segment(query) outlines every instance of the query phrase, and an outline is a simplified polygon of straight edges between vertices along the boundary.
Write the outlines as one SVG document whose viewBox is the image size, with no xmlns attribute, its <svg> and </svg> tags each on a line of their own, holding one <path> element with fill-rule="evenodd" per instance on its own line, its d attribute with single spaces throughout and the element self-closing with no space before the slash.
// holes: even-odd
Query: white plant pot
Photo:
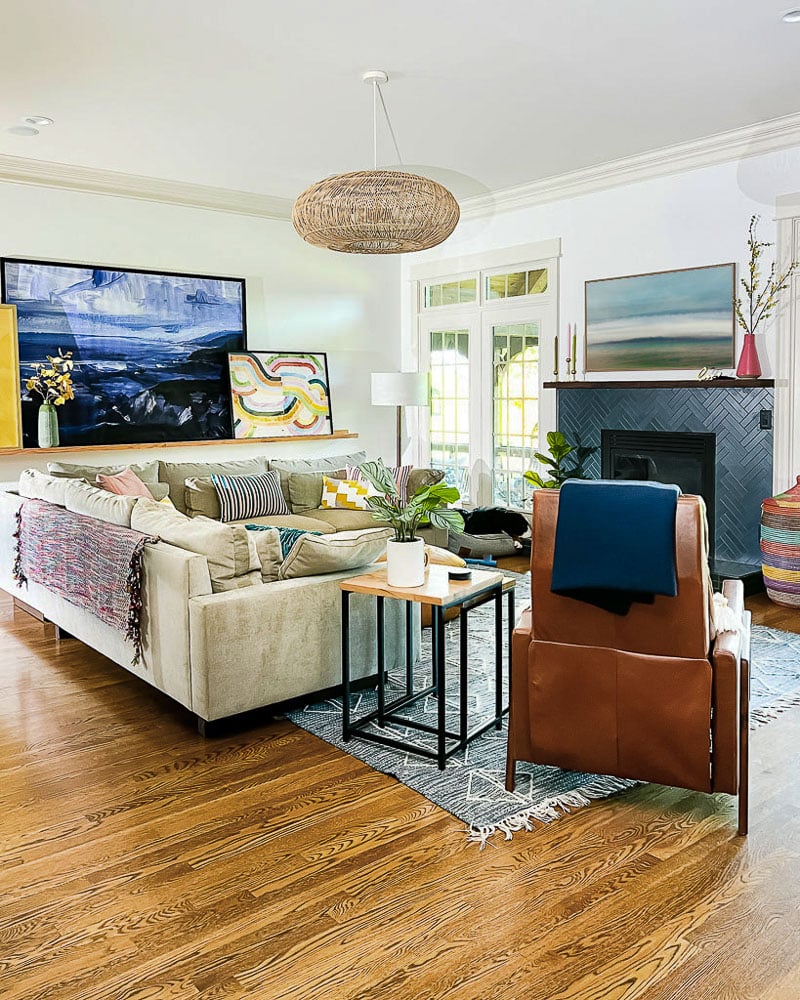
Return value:
<svg viewBox="0 0 800 1000">
<path fill-rule="evenodd" d="M 425 569 L 428 559 L 424 541 L 419 538 L 412 541 L 400 542 L 393 540 L 387 540 L 387 583 L 393 587 L 405 588 L 422 586 L 425 581 Z"/>
</svg>

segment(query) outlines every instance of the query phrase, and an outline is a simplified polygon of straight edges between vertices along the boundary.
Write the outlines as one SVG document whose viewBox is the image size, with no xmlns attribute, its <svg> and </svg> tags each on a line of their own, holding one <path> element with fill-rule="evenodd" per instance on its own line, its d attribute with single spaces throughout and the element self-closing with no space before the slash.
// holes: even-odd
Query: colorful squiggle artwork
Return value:
<svg viewBox="0 0 800 1000">
<path fill-rule="evenodd" d="M 229 360 L 234 436 L 239 439 L 332 434 L 333 430 L 328 383 L 326 354 L 247 352 L 229 354 Z"/>
</svg>

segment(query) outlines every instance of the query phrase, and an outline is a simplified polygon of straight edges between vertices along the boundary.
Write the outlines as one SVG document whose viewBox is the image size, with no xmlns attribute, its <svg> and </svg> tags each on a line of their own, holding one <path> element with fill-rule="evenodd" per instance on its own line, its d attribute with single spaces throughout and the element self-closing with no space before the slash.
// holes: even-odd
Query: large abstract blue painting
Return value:
<svg viewBox="0 0 800 1000">
<path fill-rule="evenodd" d="M 585 283 L 586 335 L 586 371 L 597 372 L 697 369 L 708 367 L 725 369 L 733 366 L 734 324 L 733 304 L 736 270 L 732 263 L 711 266 L 591 281 Z"/>
<path fill-rule="evenodd" d="M 227 355 L 245 349 L 244 280 L 3 259 L 2 266 L 2 299 L 18 308 L 20 386 L 23 402 L 23 446 L 36 446 L 35 404 L 28 400 L 24 385 L 34 363 L 61 350 L 73 352 L 76 398 L 58 409 L 61 445 L 119 444 L 232 438 Z"/>
</svg>

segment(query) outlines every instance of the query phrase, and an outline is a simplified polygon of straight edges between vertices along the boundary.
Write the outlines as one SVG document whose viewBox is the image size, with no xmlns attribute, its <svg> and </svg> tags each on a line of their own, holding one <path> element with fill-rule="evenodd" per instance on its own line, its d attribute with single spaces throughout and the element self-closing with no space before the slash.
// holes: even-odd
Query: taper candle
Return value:
<svg viewBox="0 0 800 1000">
<path fill-rule="evenodd" d="M 558 376 L 559 358 L 559 339 L 556 333 L 554 340 L 554 362 L 553 375 L 557 377 Z"/>
<path fill-rule="evenodd" d="M 577 323 L 575 326 L 575 330 L 572 335 L 572 346 L 571 350 L 572 362 L 572 374 L 576 374 L 577 341 Z"/>
</svg>

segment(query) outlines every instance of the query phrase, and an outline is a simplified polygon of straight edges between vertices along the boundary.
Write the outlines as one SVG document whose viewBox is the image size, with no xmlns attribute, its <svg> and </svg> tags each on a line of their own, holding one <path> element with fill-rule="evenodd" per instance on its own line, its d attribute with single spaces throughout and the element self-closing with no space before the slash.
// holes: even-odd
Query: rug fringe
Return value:
<svg viewBox="0 0 800 1000">
<path fill-rule="evenodd" d="M 783 695 L 768 705 L 751 709 L 750 718 L 750 729 L 754 730 L 773 721 L 780 715 L 794 707 L 800 706 L 800 690 Z"/>
<path fill-rule="evenodd" d="M 534 806 L 505 818 L 495 824 L 483 826 L 470 826 L 467 831 L 469 842 L 479 844 L 481 851 L 485 848 L 490 838 L 499 832 L 503 834 L 506 841 L 511 840 L 515 832 L 534 830 L 534 820 L 546 825 L 574 809 L 589 805 L 591 801 L 608 797 L 636 786 L 641 783 L 634 780 L 617 778 L 609 776 L 600 776 L 587 784 L 558 796 L 548 798 Z"/>
</svg>

